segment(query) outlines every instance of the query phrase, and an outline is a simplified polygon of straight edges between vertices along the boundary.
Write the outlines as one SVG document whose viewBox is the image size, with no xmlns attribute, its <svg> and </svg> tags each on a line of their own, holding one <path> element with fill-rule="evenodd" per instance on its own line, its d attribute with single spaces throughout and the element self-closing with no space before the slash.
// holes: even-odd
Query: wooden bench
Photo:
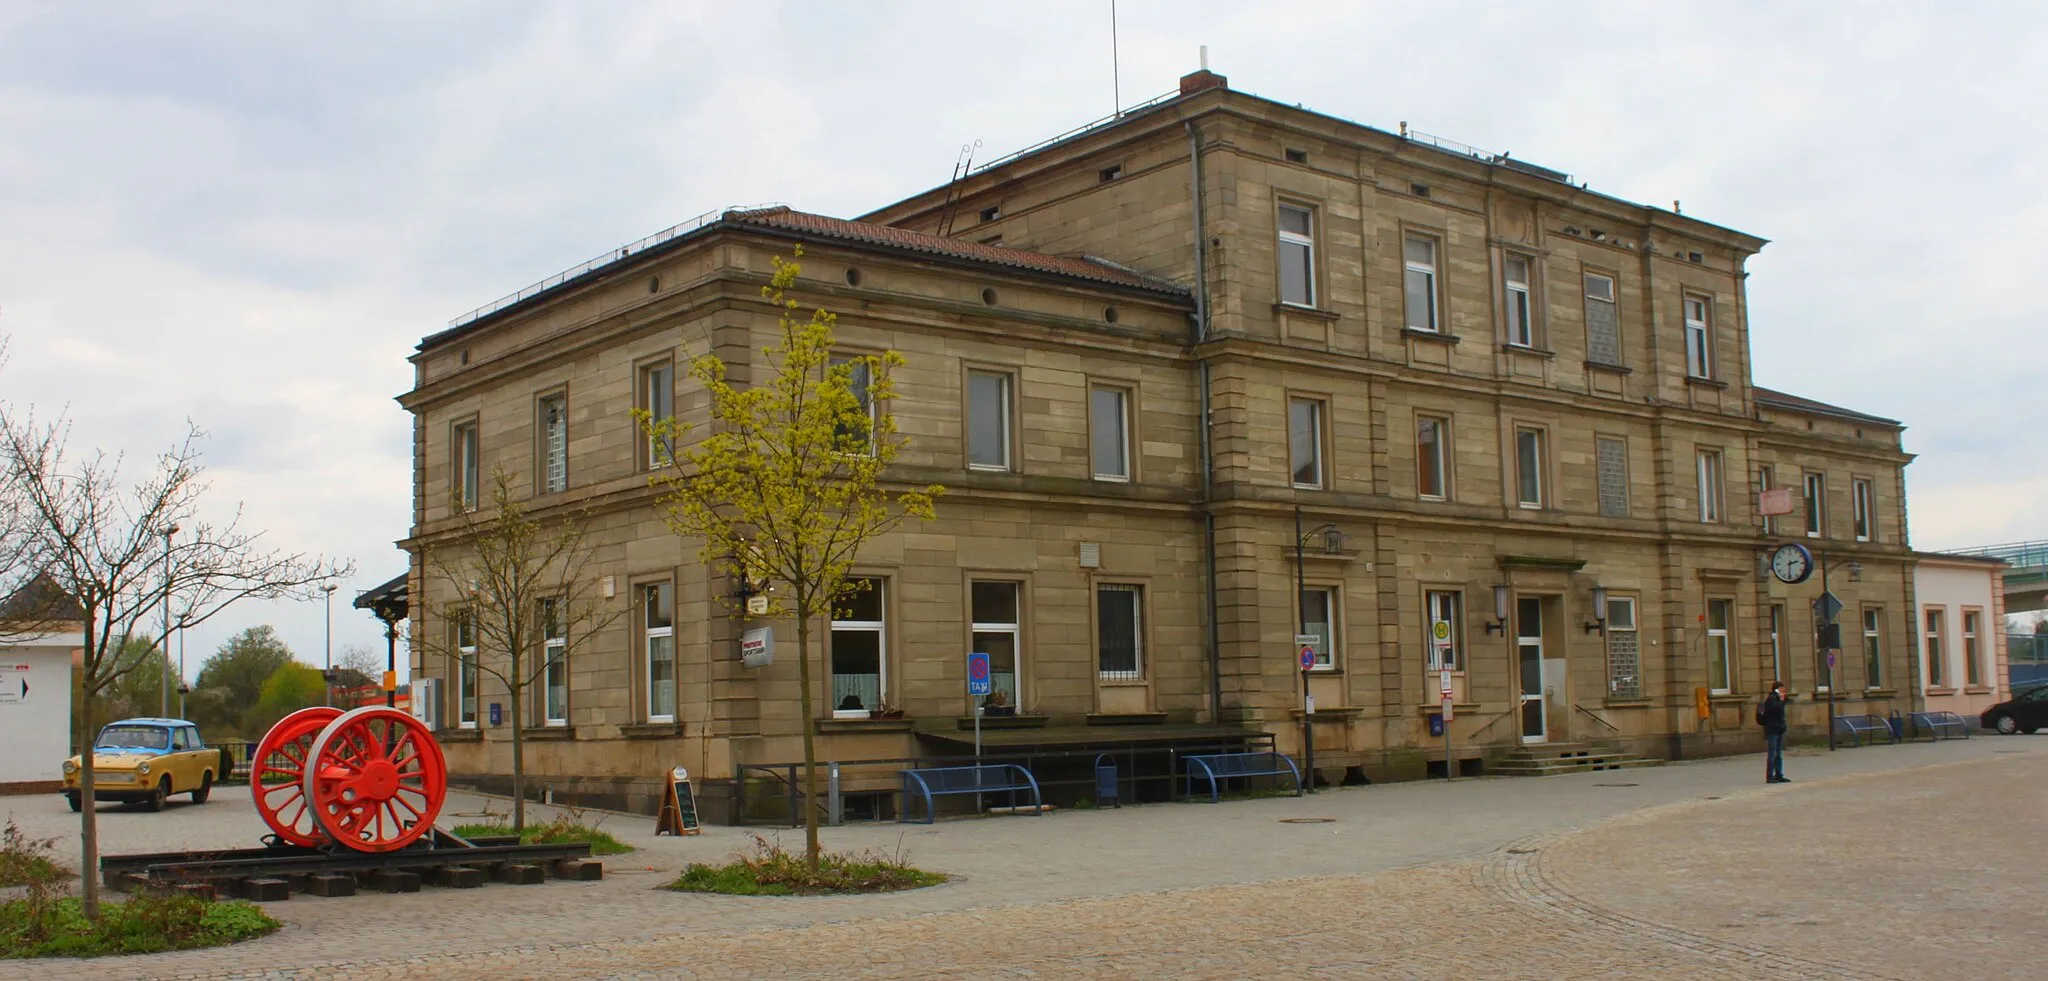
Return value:
<svg viewBox="0 0 2048 981">
<path fill-rule="evenodd" d="M 1186 761 L 1187 796 L 1194 797 L 1195 779 L 1199 776 L 1208 779 L 1212 802 L 1220 801 L 1219 779 L 1256 776 L 1290 776 L 1294 783 L 1294 795 L 1299 796 L 1303 793 L 1300 771 L 1290 758 L 1275 751 L 1189 755 L 1182 758 Z"/>
<path fill-rule="evenodd" d="M 1910 713 L 1908 717 L 1912 735 L 1926 733 L 1933 742 L 1945 738 L 1970 738 L 1970 724 L 1956 713 L 1948 711 L 1923 711 Z"/>
<path fill-rule="evenodd" d="M 1835 721 L 1836 730 L 1850 736 L 1853 745 L 1863 746 L 1868 735 L 1868 741 L 1875 742 L 1879 734 L 1895 744 L 1900 740 L 1901 733 L 1885 717 L 1866 714 L 1836 716 Z"/>
<path fill-rule="evenodd" d="M 910 769 L 901 770 L 903 803 L 899 816 L 899 823 L 912 821 L 913 800 L 921 797 L 924 802 L 924 823 L 933 823 L 936 817 L 935 800 L 937 796 L 1029 791 L 1031 798 L 1031 813 L 1040 815 L 1044 812 L 1038 784 L 1029 770 L 1019 764 L 979 764 L 975 765 Z"/>
</svg>

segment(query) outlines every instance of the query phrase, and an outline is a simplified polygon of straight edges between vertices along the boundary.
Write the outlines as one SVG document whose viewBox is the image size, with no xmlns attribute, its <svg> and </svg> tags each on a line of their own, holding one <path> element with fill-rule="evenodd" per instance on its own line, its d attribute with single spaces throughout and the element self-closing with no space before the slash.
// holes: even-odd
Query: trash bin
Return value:
<svg viewBox="0 0 2048 981">
<path fill-rule="evenodd" d="M 1117 767 L 1110 755 L 1105 753 L 1097 756 L 1095 762 L 1095 803 L 1098 807 L 1115 806 L 1120 808 Z"/>
</svg>

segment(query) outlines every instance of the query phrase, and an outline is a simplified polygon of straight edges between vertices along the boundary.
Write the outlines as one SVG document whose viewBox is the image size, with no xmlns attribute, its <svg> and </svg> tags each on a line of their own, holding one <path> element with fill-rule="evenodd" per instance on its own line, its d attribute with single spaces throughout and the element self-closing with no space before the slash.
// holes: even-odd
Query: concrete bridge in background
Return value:
<svg viewBox="0 0 2048 981">
<path fill-rule="evenodd" d="M 2008 614 L 2048 610 L 2048 541 L 2033 541 L 1981 547 L 1947 550 L 1947 554 L 1984 556 L 2004 560 L 2009 567 L 2004 574 L 2005 610 Z"/>
</svg>

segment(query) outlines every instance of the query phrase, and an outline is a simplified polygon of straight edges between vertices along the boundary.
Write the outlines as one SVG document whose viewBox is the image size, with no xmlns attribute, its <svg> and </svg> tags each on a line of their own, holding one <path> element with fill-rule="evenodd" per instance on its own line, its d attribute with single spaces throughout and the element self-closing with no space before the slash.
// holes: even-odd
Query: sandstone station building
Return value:
<svg viewBox="0 0 2048 981">
<path fill-rule="evenodd" d="M 1756 749 L 1751 709 L 1775 676 L 1795 690 L 1794 724 L 1817 734 L 1827 687 L 1844 715 L 1909 710 L 1916 678 L 1900 423 L 1754 386 L 1744 268 L 1763 238 L 1588 190 L 1561 173 L 1407 132 L 1387 132 L 1232 90 L 1205 70 L 1166 96 L 849 221 L 778 207 L 725 210 L 643 241 L 467 316 L 418 345 L 415 387 L 400 399 L 416 420 L 411 630 L 414 664 L 456 776 L 498 786 L 511 767 L 505 696 L 461 663 L 459 629 L 416 557 L 421 547 L 459 548 L 451 509 L 502 465 L 538 516 L 586 512 L 606 596 L 625 613 L 531 691 L 526 773 L 557 796 L 651 810 L 670 766 L 692 770 L 709 820 L 727 819 L 735 775 L 802 759 L 793 625 L 778 622 L 773 664 L 743 666 L 738 639 L 752 624 L 713 600 L 737 584 L 662 524 L 632 408 L 703 422 L 708 401 L 685 362 L 714 350 L 744 379 L 775 330 L 776 312 L 759 297 L 773 257 L 804 248 L 797 300 L 836 311 L 844 349 L 906 356 L 888 412 L 910 440 L 894 476 L 948 487 L 934 522 L 910 522 L 861 554 L 872 589 L 829 626 L 816 680 L 822 760 L 902 759 L 971 753 L 965 652 L 988 651 L 1009 716 L 987 718 L 989 751 L 1062 757 L 1118 745 L 1139 770 L 1172 747 L 1250 737 L 1298 756 L 1304 705 L 1296 636 L 1313 635 L 1314 760 L 1324 781 L 1420 777 L 1444 768 L 1445 742 L 1431 733 L 1442 669 L 1452 673 L 1454 766 L 1469 774 L 1522 749 L 1589 742 L 1662 758 Z M 1788 587 L 1769 575 L 1767 556 L 1786 541 L 1808 544 L 1842 602 L 1843 656 L 1831 670 L 1817 654 L 1813 605 L 1822 577 Z M 1759 491 L 1790 488 L 1793 512 L 1764 518 Z M 849 789 L 893 787 L 891 766 L 853 775 Z"/>
</svg>

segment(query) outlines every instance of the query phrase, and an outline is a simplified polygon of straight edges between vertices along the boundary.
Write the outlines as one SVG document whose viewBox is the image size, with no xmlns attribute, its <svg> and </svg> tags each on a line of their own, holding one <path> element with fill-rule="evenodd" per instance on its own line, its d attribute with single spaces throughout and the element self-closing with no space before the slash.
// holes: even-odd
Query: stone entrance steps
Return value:
<svg viewBox="0 0 2048 981">
<path fill-rule="evenodd" d="M 1614 770 L 1662 765 L 1665 761 L 1622 752 L 1611 747 L 1592 743 L 1545 743 L 1525 746 L 1511 751 L 1487 769 L 1490 774 L 1517 776 L 1540 776 L 1587 771 Z"/>
</svg>

